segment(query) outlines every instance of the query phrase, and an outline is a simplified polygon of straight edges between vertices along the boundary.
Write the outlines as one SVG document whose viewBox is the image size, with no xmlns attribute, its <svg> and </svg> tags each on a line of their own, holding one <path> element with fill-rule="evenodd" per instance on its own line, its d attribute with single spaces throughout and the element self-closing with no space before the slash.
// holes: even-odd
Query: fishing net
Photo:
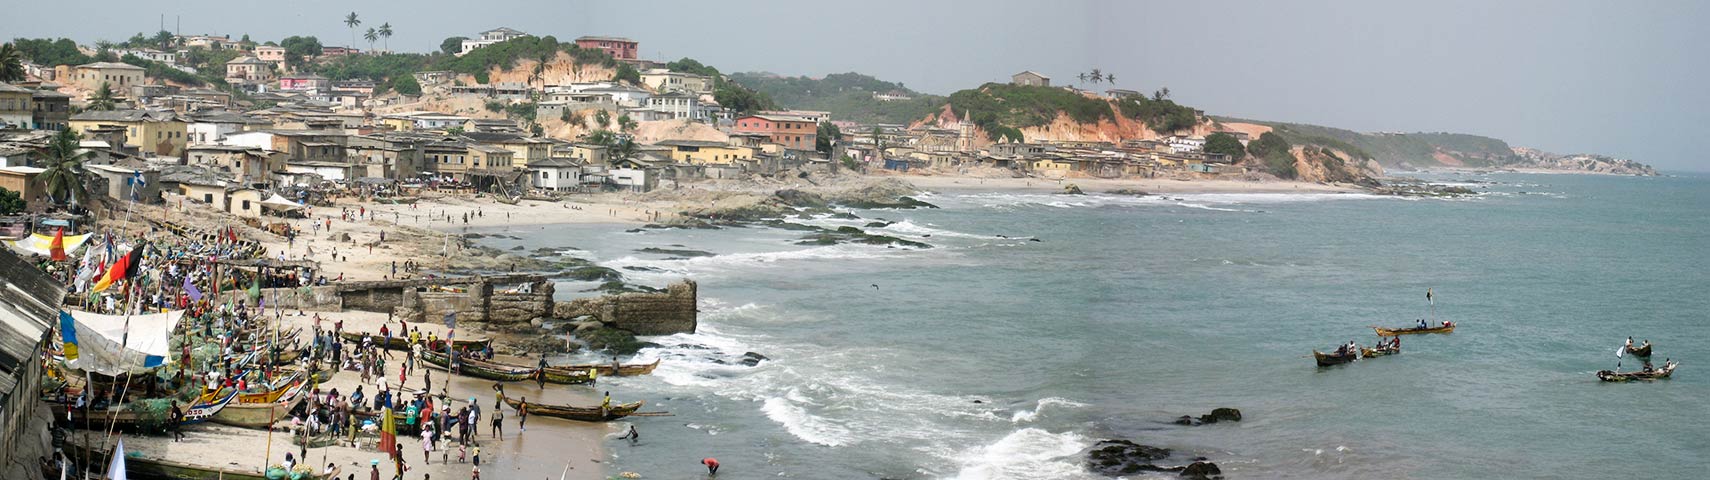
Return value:
<svg viewBox="0 0 1710 480">
<path fill-rule="evenodd" d="M 165 399 L 149 399 L 133 401 L 126 406 L 124 410 L 136 413 L 137 420 L 136 424 L 139 429 L 150 432 L 159 432 L 164 430 L 170 418 L 171 404 L 173 399 L 167 398 Z"/>
</svg>

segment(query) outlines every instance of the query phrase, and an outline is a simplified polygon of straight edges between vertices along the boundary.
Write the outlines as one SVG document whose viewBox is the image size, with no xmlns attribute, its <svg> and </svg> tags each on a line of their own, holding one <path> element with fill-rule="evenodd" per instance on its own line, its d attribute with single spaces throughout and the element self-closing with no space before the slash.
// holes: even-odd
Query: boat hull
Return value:
<svg viewBox="0 0 1710 480">
<path fill-rule="evenodd" d="M 497 364 L 490 364 L 469 359 L 460 359 L 461 366 L 454 371 L 461 375 L 490 380 L 510 382 L 526 380 L 533 378 L 538 370 L 528 368 L 516 369 Z M 442 370 L 453 371 L 450 365 L 449 357 L 442 353 L 425 350 L 422 354 L 422 360 L 430 366 Z"/>
<path fill-rule="evenodd" d="M 638 401 L 630 403 L 622 404 L 612 406 L 608 411 L 602 413 L 600 407 L 581 407 L 561 406 L 531 403 L 527 406 L 527 412 L 531 415 L 540 415 L 576 421 L 591 422 L 605 422 L 620 419 L 633 414 L 644 405 L 646 401 Z M 515 409 L 522 403 L 519 399 L 505 398 L 505 403 Z"/>
<path fill-rule="evenodd" d="M 1430 327 L 1421 329 L 1417 327 L 1413 328 L 1393 329 L 1381 327 L 1373 327 L 1378 336 L 1389 337 L 1406 334 L 1452 333 L 1458 325 L 1450 325 L 1448 326 Z"/>
<path fill-rule="evenodd" d="M 1343 355 L 1327 354 L 1314 350 L 1313 355 L 1318 366 L 1324 367 L 1348 363 L 1358 359 L 1358 353 L 1351 353 Z"/>
</svg>

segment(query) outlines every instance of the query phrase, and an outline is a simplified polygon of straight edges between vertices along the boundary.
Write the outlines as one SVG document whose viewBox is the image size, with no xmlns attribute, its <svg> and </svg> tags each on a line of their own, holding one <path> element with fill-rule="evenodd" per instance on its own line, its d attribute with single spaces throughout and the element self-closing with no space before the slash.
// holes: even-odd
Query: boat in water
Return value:
<svg viewBox="0 0 1710 480">
<path fill-rule="evenodd" d="M 1373 327 L 1378 336 L 1389 337 L 1406 334 L 1452 333 L 1458 324 L 1451 322 L 1446 322 L 1442 326 L 1428 327 L 1396 328 Z"/>
<path fill-rule="evenodd" d="M 424 349 L 422 353 L 422 360 L 428 364 L 442 370 L 452 371 L 458 374 L 478 378 L 497 381 L 519 381 L 534 378 L 537 372 L 535 368 L 514 367 L 508 365 L 477 360 L 465 357 L 457 359 L 458 366 L 453 367 L 448 356 L 443 353 Z"/>
<path fill-rule="evenodd" d="M 603 413 L 601 407 L 579 407 L 532 403 L 527 404 L 527 412 L 532 415 L 541 415 L 578 421 L 591 422 L 604 422 L 623 418 L 633 414 L 644 405 L 645 401 L 638 401 L 629 403 L 614 405 Z M 522 402 L 517 399 L 506 397 L 504 402 L 513 408 L 519 407 Z"/>
<path fill-rule="evenodd" d="M 1353 362 L 1359 358 L 1358 351 L 1351 350 L 1346 352 L 1338 353 L 1331 353 L 1327 354 L 1314 350 L 1313 352 L 1317 365 L 1321 367 L 1331 366 Z"/>
<path fill-rule="evenodd" d="M 1645 381 L 1670 378 L 1679 363 L 1670 361 L 1661 368 L 1646 370 L 1642 370 L 1630 372 L 1619 372 L 1608 370 L 1597 371 L 1596 375 L 1599 379 L 1605 382 L 1627 382 L 1639 380 Z"/>
</svg>

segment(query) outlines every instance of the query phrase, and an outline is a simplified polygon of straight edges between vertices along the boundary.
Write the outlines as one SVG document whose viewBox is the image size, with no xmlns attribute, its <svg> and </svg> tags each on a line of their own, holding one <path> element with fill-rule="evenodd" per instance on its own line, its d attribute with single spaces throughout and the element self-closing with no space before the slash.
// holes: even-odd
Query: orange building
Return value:
<svg viewBox="0 0 1710 480">
<path fill-rule="evenodd" d="M 766 135 L 771 143 L 777 143 L 789 149 L 800 150 L 815 150 L 818 125 L 813 119 L 797 116 L 761 114 L 739 117 L 736 121 L 735 132 Z"/>
</svg>

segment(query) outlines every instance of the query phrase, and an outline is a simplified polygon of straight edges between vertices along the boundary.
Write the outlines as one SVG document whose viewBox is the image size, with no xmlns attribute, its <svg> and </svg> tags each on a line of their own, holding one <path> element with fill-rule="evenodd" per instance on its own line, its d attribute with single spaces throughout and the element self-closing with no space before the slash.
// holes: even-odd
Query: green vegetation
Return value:
<svg viewBox="0 0 1710 480">
<path fill-rule="evenodd" d="M 88 101 L 88 110 L 114 110 L 116 102 L 114 98 L 114 94 L 108 82 L 103 82 L 94 94 L 92 94 Z"/>
<path fill-rule="evenodd" d="M 1167 98 L 1166 89 L 1149 98 L 1142 96 L 1126 96 L 1116 103 L 1125 117 L 1144 122 L 1154 132 L 1166 134 L 1178 130 L 1190 128 L 1197 123 L 1197 118 L 1192 108 L 1179 105 Z"/>
<path fill-rule="evenodd" d="M 830 154 L 833 149 L 833 142 L 839 140 L 841 136 L 840 130 L 834 125 L 829 122 L 821 122 L 818 126 L 816 138 L 816 150 L 821 153 Z"/>
<path fill-rule="evenodd" d="M 481 83 L 488 83 L 487 72 L 494 67 L 508 68 L 517 61 L 526 59 L 539 60 L 545 59 L 549 60 L 559 52 L 566 52 L 580 64 L 592 64 L 622 70 L 618 63 L 609 54 L 597 49 L 581 49 L 573 43 L 559 43 L 555 37 L 549 35 L 543 37 L 525 36 L 476 49 L 460 57 L 438 57 L 443 63 L 436 63 L 436 68 L 472 75 Z M 635 74 L 635 81 L 639 81 L 639 74 Z"/>
<path fill-rule="evenodd" d="M 11 215 L 22 211 L 26 208 L 26 204 L 19 193 L 2 187 L 0 187 L 0 215 Z"/>
<path fill-rule="evenodd" d="M 419 82 L 415 79 L 413 75 L 403 75 L 399 76 L 394 76 L 391 81 L 391 89 L 405 95 L 419 96 L 422 92 Z"/>
<path fill-rule="evenodd" d="M 469 38 L 460 36 L 447 37 L 440 45 L 439 51 L 446 55 L 455 55 L 461 51 L 461 43 Z"/>
<path fill-rule="evenodd" d="M 1371 134 L 1314 125 L 1221 118 L 1218 121 L 1235 121 L 1267 125 L 1294 144 L 1327 146 L 1346 153 L 1356 159 L 1374 159 L 1384 164 L 1395 165 L 1406 163 L 1414 165 L 1433 165 L 1440 164 L 1434 154 L 1441 153 L 1472 166 L 1489 166 L 1506 164 L 1519 159 L 1503 140 L 1475 135 L 1448 133 L 1379 133 Z"/>
<path fill-rule="evenodd" d="M 60 131 L 50 142 L 45 150 L 38 154 L 43 170 L 36 178 L 43 183 L 48 194 L 55 202 L 60 204 L 77 202 L 86 197 L 84 190 L 84 180 L 87 175 L 82 162 L 91 154 L 79 148 L 80 135 L 69 129 Z"/>
<path fill-rule="evenodd" d="M 184 85 L 197 86 L 203 86 L 208 83 L 202 78 L 194 74 L 175 68 L 164 63 L 144 59 L 128 54 L 119 59 L 124 63 L 144 68 L 146 77 L 166 80 Z"/>
<path fill-rule="evenodd" d="M 687 73 L 708 76 L 712 81 L 714 99 L 723 107 L 741 114 L 757 111 L 778 109 L 779 105 L 769 95 L 727 77 L 716 68 L 693 59 L 687 57 L 667 63 L 666 68 L 674 72 Z"/>
<path fill-rule="evenodd" d="M 614 80 L 629 82 L 633 84 L 641 84 L 640 72 L 630 65 L 625 63 L 618 65 L 615 71 Z"/>
<path fill-rule="evenodd" d="M 8 82 L 22 80 L 26 76 L 22 64 L 22 54 L 11 44 L 9 43 L 4 45 L 0 45 L 0 82 Z"/>
<path fill-rule="evenodd" d="M 538 110 L 538 104 L 532 101 L 506 105 L 501 109 L 506 113 L 507 117 L 523 119 L 531 123 L 536 121 Z"/>
<path fill-rule="evenodd" d="M 1282 136 L 1272 132 L 1265 132 L 1259 139 L 1250 141 L 1247 147 L 1247 152 L 1256 158 L 1263 160 L 1265 168 L 1273 174 L 1281 178 L 1289 179 L 1296 178 L 1295 159 L 1292 153 L 1292 145 Z"/>
<path fill-rule="evenodd" d="M 46 66 L 69 65 L 78 65 L 90 63 L 93 59 L 79 51 L 75 42 L 69 39 L 61 38 L 56 40 L 16 38 L 12 44 L 21 56 L 36 64 Z"/>
<path fill-rule="evenodd" d="M 1228 155 L 1232 161 L 1239 161 L 1245 156 L 1246 152 L 1245 148 L 1235 136 L 1227 133 L 1218 132 L 1210 134 L 1205 137 L 1206 142 L 1203 148 L 1206 153 L 1223 154 Z"/>
<path fill-rule="evenodd" d="M 730 75 L 730 80 L 767 96 L 784 108 L 833 112 L 835 119 L 867 123 L 908 124 L 922 119 L 941 108 L 946 101 L 945 97 L 918 93 L 908 89 L 903 84 L 884 81 L 862 74 L 850 72 L 828 75 L 821 79 L 802 77 L 786 77 L 763 73 L 736 73 Z M 908 100 L 883 101 L 872 98 L 874 93 L 899 93 L 913 97 Z"/>
<path fill-rule="evenodd" d="M 1095 123 L 1102 120 L 1115 120 L 1115 115 L 1106 101 L 1077 94 L 1060 88 L 987 83 L 978 89 L 957 91 L 949 97 L 950 106 L 958 117 L 969 120 L 987 132 L 988 137 L 995 141 L 1007 137 L 1011 140 L 1021 141 L 1019 128 L 1042 126 L 1054 120 L 1060 111 L 1079 123 Z"/>
</svg>

